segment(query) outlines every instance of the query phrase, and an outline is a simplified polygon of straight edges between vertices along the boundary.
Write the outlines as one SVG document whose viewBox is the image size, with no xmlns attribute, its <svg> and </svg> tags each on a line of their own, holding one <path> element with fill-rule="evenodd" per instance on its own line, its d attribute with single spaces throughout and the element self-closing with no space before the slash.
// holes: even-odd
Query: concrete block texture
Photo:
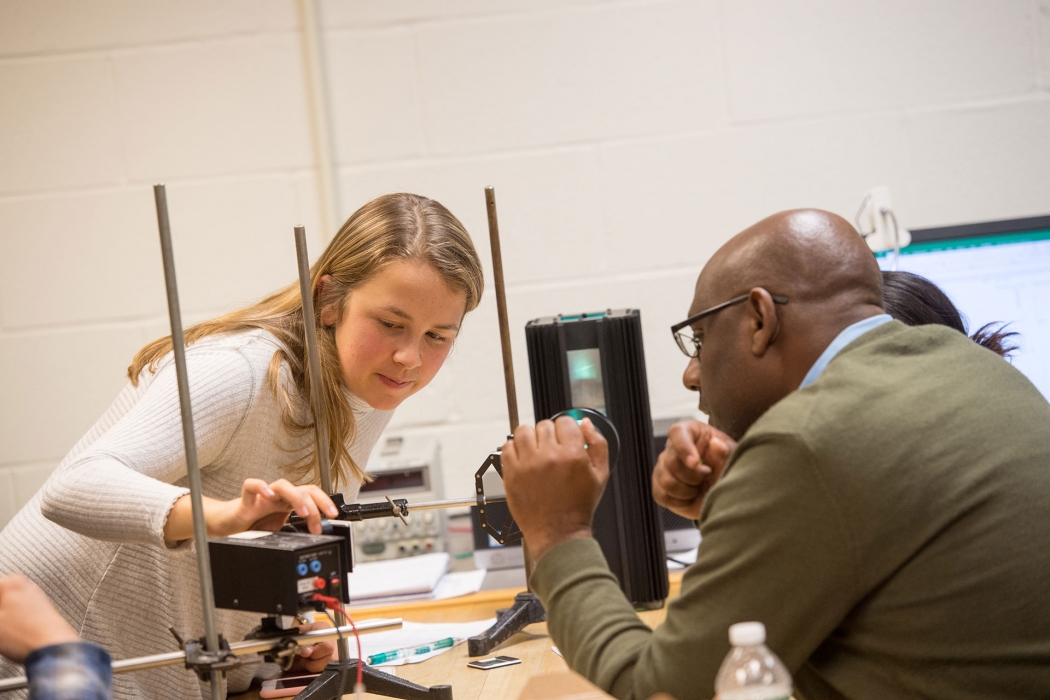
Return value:
<svg viewBox="0 0 1050 700">
<path fill-rule="evenodd" d="M 1039 0 L 1038 17 L 1038 25 L 1040 68 L 1040 88 L 1044 91 L 1050 91 L 1050 0 Z"/>
<path fill-rule="evenodd" d="M 93 0 L 90 4 L 73 0 L 5 0 L 0 6 L 0 56 L 25 54 L 78 51 L 153 44 L 211 37 L 261 32 L 292 31 L 298 26 L 294 3 L 287 0 L 190 0 L 186 2 L 170 3 L 157 0 Z"/>
<path fill-rule="evenodd" d="M 347 214 L 374 197 L 388 192 L 409 191 L 440 201 L 466 226 L 490 276 L 491 257 L 484 187 L 495 187 L 505 274 L 508 285 L 598 275 L 608 267 L 598 208 L 595 165 L 591 150 L 577 148 L 492 158 L 471 158 L 341 169 L 342 202 Z"/>
<path fill-rule="evenodd" d="M 296 34 L 228 39 L 229 40 L 116 54 L 113 59 L 118 95 L 120 139 L 130 179 L 141 181 L 308 167 L 313 164 L 300 41 Z"/>
<path fill-rule="evenodd" d="M 421 92 L 430 153 L 441 154 L 517 149 L 714 126 L 724 122 L 723 86 L 720 69 L 718 19 L 714 1 L 689 0 L 638 5 L 566 6 L 547 13 L 422 26 L 416 30 Z"/>
<path fill-rule="evenodd" d="M 360 32 L 331 32 L 325 37 L 326 77 L 329 91 L 335 156 L 339 163 L 354 163 L 419 156 L 423 151 L 424 126 L 422 122 L 416 53 L 412 33 L 405 28 L 386 31 Z"/>
<path fill-rule="evenodd" d="M 579 5 L 599 3 L 612 4 L 609 0 L 391 0 L 376 3 L 362 2 L 345 2 L 341 0 L 323 0 L 320 4 L 320 14 L 326 28 L 376 26 L 452 20 L 465 18 L 517 14 L 547 10 L 568 5 Z"/>
<path fill-rule="evenodd" d="M 0 465 L 61 459 L 101 415 L 127 381 L 125 371 L 135 352 L 149 340 L 139 328 L 132 326 L 112 326 L 84 330 L 0 336 L 0 386 L 4 397 L 0 405 Z"/>
<path fill-rule="evenodd" d="M 300 220 L 297 198 L 299 193 L 292 178 L 284 175 L 265 175 L 256 177 L 176 183 L 166 186 L 184 324 L 188 325 L 191 319 L 208 317 L 246 305 L 298 280 L 293 228 Z M 320 252 L 319 242 L 311 247 L 313 260 Z M 152 207 L 152 191 L 146 188 L 145 194 Z M 160 268 L 155 273 L 163 281 Z M 151 236 L 156 239 L 156 224 Z"/>
<path fill-rule="evenodd" d="M 1038 97 L 1013 103 L 954 110 L 924 112 L 910 116 L 908 131 L 914 171 L 914 190 L 908 197 L 913 214 L 906 220 L 914 227 L 1050 214 L 1050 98 Z"/>
<path fill-rule="evenodd" d="M 118 180 L 122 175 L 115 104 L 115 91 L 111 65 L 104 57 L 6 61 L 0 62 L 0 156 L 0 195 L 25 192 L 97 185 Z"/>
<path fill-rule="evenodd" d="M 895 114 L 744 126 L 715 132 L 602 146 L 599 156 L 602 223 L 611 266 L 619 271 L 687 266 L 698 268 L 731 236 L 769 214 L 789 208 L 816 207 L 834 211 L 852 221 L 863 192 L 874 184 L 890 184 L 900 207 L 909 187 L 907 138 L 904 118 Z"/>
<path fill-rule="evenodd" d="M 0 528 L 3 528 L 14 515 L 24 502 L 16 498 L 13 477 L 7 469 L 0 467 Z"/>
<path fill-rule="evenodd" d="M 829 2 L 825 0 L 745 0 L 723 3 L 727 78 L 732 116 L 736 120 L 753 121 L 822 114 L 872 112 L 949 103 L 958 100 L 989 99 L 1025 94 L 1035 88 L 1037 65 L 1031 0 L 863 0 L 859 2 Z"/>
<path fill-rule="evenodd" d="M 158 235 L 152 194 L 147 187 L 131 189 L 0 200 L 0 326 L 8 330 L 118 320 L 128 320 L 166 313 Z"/>
</svg>

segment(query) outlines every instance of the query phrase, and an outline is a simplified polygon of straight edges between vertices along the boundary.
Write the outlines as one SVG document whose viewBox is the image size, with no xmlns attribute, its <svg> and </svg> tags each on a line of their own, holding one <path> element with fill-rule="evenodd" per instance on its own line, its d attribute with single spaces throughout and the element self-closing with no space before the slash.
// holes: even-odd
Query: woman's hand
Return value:
<svg viewBox="0 0 1050 700">
<path fill-rule="evenodd" d="M 260 479 L 246 479 L 243 485 L 240 499 L 224 501 L 203 497 L 203 503 L 208 536 L 226 536 L 253 529 L 275 531 L 279 530 L 293 511 L 306 520 L 311 533 L 320 535 L 322 513 L 329 517 L 337 517 L 338 510 L 328 495 L 315 485 L 295 486 L 283 478 L 269 484 Z M 164 529 L 164 538 L 168 541 L 178 541 L 191 538 L 193 533 L 191 500 L 188 494 L 177 499 L 170 510 Z"/>
<path fill-rule="evenodd" d="M 328 663 L 336 658 L 336 642 L 328 642 L 321 642 L 314 645 L 299 648 L 289 670 L 289 675 L 296 675 L 303 672 L 310 673 L 320 673 Z M 299 626 L 299 631 L 304 632 L 333 627 L 332 623 L 326 619 L 320 619 L 310 624 Z"/>
</svg>

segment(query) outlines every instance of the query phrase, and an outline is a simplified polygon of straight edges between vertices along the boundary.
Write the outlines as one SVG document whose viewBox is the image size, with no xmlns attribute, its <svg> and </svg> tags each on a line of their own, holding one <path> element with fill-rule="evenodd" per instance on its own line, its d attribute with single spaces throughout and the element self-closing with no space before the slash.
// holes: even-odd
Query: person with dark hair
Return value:
<svg viewBox="0 0 1050 700">
<path fill-rule="evenodd" d="M 894 318 L 909 326 L 936 324 L 947 326 L 967 335 L 968 329 L 962 315 L 949 298 L 937 285 L 920 275 L 903 271 L 883 271 L 883 299 L 885 311 Z M 1009 358 L 1010 354 L 1019 349 L 1019 345 L 1012 340 L 1018 333 L 1005 330 L 1008 324 L 993 322 L 984 325 L 970 337 L 973 341 L 1005 358 Z"/>
</svg>

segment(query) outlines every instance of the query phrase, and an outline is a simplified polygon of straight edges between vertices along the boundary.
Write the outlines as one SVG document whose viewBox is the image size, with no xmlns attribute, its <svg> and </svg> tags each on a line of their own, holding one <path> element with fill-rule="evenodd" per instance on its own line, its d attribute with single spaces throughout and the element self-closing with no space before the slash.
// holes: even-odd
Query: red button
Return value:
<svg viewBox="0 0 1050 700">
<path fill-rule="evenodd" d="M 319 577 L 314 580 L 314 587 L 319 590 L 323 590 L 326 586 L 326 581 L 323 577 Z"/>
</svg>

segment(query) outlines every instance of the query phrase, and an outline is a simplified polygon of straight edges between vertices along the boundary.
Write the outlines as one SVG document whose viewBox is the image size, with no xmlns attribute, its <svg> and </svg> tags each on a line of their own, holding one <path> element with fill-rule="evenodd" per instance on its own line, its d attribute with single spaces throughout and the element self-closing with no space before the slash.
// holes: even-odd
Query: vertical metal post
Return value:
<svg viewBox="0 0 1050 700">
<path fill-rule="evenodd" d="M 312 282 L 310 272 L 305 230 L 302 225 L 294 227 L 294 231 L 303 314 L 303 321 L 307 361 L 310 383 L 309 399 L 313 413 L 316 439 L 317 461 L 320 484 L 326 494 L 332 494 L 330 455 L 325 407 L 323 402 L 321 370 L 316 335 L 316 328 L 313 298 Z"/>
<path fill-rule="evenodd" d="M 494 284 L 501 338 L 502 356 L 511 435 L 519 425 L 518 411 L 512 353 L 499 234 L 494 188 L 490 186 L 485 188 L 485 193 L 494 276 Z M 522 539 L 523 556 L 527 588 L 531 590 L 530 582 L 533 565 L 526 541 Z"/>
<path fill-rule="evenodd" d="M 219 648 L 215 611 L 214 592 L 202 498 L 202 488 L 188 383 L 184 340 L 170 231 L 165 184 L 156 184 L 154 190 L 164 271 L 173 350 L 178 386 L 187 470 L 190 490 L 194 536 L 199 572 L 205 631 L 205 645 L 208 652 L 217 652 Z M 222 696 L 221 674 L 213 670 L 210 675 L 211 697 L 215 700 L 220 700 Z"/>
<path fill-rule="evenodd" d="M 300 225 L 294 227 L 300 288 L 307 362 L 310 379 L 309 399 L 314 417 L 318 471 L 321 487 L 329 495 L 333 494 L 331 479 L 331 468 L 326 413 L 322 392 L 322 379 L 316 333 L 316 326 L 313 299 L 313 293 L 306 239 L 305 228 Z M 338 659 L 346 663 L 349 657 L 349 649 L 347 639 L 340 638 L 337 642 Z M 341 627 L 347 623 L 341 612 L 334 611 L 335 625 Z M 347 585 L 345 580 L 341 585 Z"/>
<path fill-rule="evenodd" d="M 485 191 L 491 249 L 494 273 L 494 284 L 501 339 L 503 365 L 511 435 L 518 426 L 519 422 L 508 315 L 507 311 L 505 289 L 494 188 L 486 186 Z"/>
</svg>

